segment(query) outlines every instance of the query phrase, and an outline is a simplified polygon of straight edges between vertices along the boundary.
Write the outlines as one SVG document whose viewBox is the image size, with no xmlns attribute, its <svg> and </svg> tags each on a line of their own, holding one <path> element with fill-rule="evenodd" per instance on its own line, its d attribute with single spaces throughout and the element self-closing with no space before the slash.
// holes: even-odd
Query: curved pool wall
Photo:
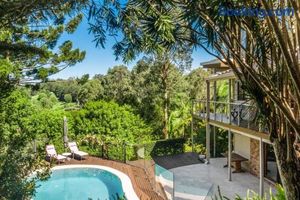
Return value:
<svg viewBox="0 0 300 200">
<path fill-rule="evenodd" d="M 139 199 L 134 190 L 130 179 L 127 175 L 120 171 L 109 167 L 97 165 L 69 165 L 67 166 L 57 166 L 51 169 L 53 171 L 59 170 L 74 169 L 81 169 L 79 168 L 86 169 L 97 169 L 101 170 L 106 171 L 114 175 L 118 178 L 121 183 L 122 189 L 125 195 L 126 199 L 131 200 L 139 200 Z M 99 185 L 100 187 L 102 186 L 100 185 Z"/>
</svg>

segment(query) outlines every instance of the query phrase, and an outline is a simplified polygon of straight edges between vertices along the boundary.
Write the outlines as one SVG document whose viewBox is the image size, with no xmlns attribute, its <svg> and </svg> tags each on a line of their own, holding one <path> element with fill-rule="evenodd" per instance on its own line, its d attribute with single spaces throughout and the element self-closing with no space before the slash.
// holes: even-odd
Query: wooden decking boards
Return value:
<svg viewBox="0 0 300 200">
<path fill-rule="evenodd" d="M 106 160 L 99 158 L 90 156 L 83 160 L 81 161 L 73 159 L 66 161 L 63 165 L 81 164 L 100 165 L 110 167 L 120 171 L 124 173 L 130 178 L 135 191 L 138 196 L 141 200 L 162 200 L 166 199 L 166 198 L 158 194 L 153 187 L 151 183 L 150 179 L 154 179 L 156 177 L 149 177 L 149 176 L 145 171 L 145 170 L 139 167 L 134 166 L 116 161 Z"/>
</svg>

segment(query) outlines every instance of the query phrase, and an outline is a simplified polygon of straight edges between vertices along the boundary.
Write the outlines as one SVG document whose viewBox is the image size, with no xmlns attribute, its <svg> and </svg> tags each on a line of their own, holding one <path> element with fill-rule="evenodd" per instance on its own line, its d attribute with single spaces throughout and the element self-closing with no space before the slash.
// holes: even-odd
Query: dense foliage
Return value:
<svg viewBox="0 0 300 200">
<path fill-rule="evenodd" d="M 247 195 L 245 198 L 239 197 L 241 196 L 237 196 L 233 199 L 236 200 L 286 200 L 284 188 L 280 185 L 277 184 L 276 186 L 275 184 L 276 192 L 273 192 L 272 189 L 270 189 L 269 194 L 262 197 L 258 194 L 255 192 L 251 190 L 248 190 Z M 217 194 L 211 199 L 216 200 L 220 200 L 227 199 L 227 200 L 230 198 L 226 198 L 228 197 L 222 195 L 221 192 L 220 188 L 218 186 L 218 194 Z"/>
<path fill-rule="evenodd" d="M 115 143 L 121 142 L 136 143 L 149 140 L 151 139 L 150 132 L 151 134 L 151 129 L 145 124 L 141 118 L 133 113 L 132 109 L 128 106 L 120 106 L 113 102 L 109 102 L 100 101 L 96 102 L 89 102 L 79 111 L 75 111 L 71 112 L 73 119 L 74 127 L 74 132 L 76 136 L 83 136 L 87 134 L 94 134 L 98 135 L 102 137 L 104 141 L 117 142 Z"/>
<path fill-rule="evenodd" d="M 15 69 L 13 72 L 15 78 L 25 73 L 28 77 L 20 81 L 32 81 L 32 78 L 37 78 L 42 80 L 46 80 L 48 76 L 57 72 L 65 68 L 83 60 L 85 56 L 85 52 L 73 48 L 71 41 L 64 41 L 58 44 L 58 40 L 63 33 L 73 33 L 81 21 L 83 17 L 79 11 L 84 8 L 88 1 L 83 0 L 81 1 L 73 0 L 68 2 L 62 1 L 55 1 L 33 2 L 29 4 L 23 1 L 1 1 L 0 4 L 1 11 L 0 18 L 0 59 L 4 59 L 9 60 L 14 63 Z M 57 50 L 53 50 L 56 46 Z"/>
<path fill-rule="evenodd" d="M 28 94 L 22 90 L 16 90 L 5 98 L 0 98 L 0 104 L 2 105 L 0 108 L 0 162 L 0 199 L 25 199 L 33 193 L 34 189 L 34 179 L 30 181 L 26 181 L 26 177 L 36 169 L 41 169 L 44 165 L 39 155 L 34 155 L 32 143 L 35 136 L 35 133 L 30 130 L 30 118 L 35 112 L 35 108 L 31 103 Z"/>
<path fill-rule="evenodd" d="M 65 96 L 71 93 L 73 103 L 84 107 L 88 102 L 101 100 L 108 101 L 113 101 L 121 105 L 130 105 L 133 112 L 141 117 L 151 128 L 154 134 L 159 138 L 163 138 L 164 98 L 165 88 L 163 87 L 160 70 L 161 62 L 157 62 L 150 59 L 142 59 L 130 70 L 125 66 L 116 66 L 109 69 L 106 75 L 97 75 L 81 84 L 83 78 L 71 78 L 67 80 L 60 80 L 43 83 L 37 91 L 49 91 L 54 93 L 60 101 L 67 103 Z M 191 119 L 190 113 L 191 103 L 191 99 L 204 98 L 204 79 L 209 73 L 200 68 L 193 70 L 188 74 L 171 64 L 169 71 L 167 92 L 168 90 L 168 128 L 170 137 L 181 137 L 189 133 L 189 126 Z"/>
</svg>

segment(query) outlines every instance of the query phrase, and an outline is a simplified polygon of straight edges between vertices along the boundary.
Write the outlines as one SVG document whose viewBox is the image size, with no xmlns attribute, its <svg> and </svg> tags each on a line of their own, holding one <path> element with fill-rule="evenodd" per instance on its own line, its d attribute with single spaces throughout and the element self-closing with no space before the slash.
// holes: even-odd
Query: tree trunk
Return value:
<svg viewBox="0 0 300 200">
<path fill-rule="evenodd" d="M 273 142 L 273 146 L 275 153 L 277 161 L 277 165 L 279 170 L 280 177 L 285 191 L 285 195 L 287 200 L 299 200 L 300 198 L 300 173 L 297 169 L 297 160 L 295 157 L 294 153 L 292 153 L 292 159 L 288 160 L 287 150 L 288 146 L 286 140 L 280 140 L 276 138 Z M 294 152 L 293 146 L 289 151 Z"/>
<path fill-rule="evenodd" d="M 168 109 L 169 111 L 168 104 L 168 92 L 166 91 L 164 91 L 164 114 L 163 125 L 163 129 L 164 139 L 168 139 L 169 136 L 168 131 L 169 131 L 168 128 L 169 123 L 168 122 L 169 115 L 168 114 Z"/>
<path fill-rule="evenodd" d="M 163 94 L 163 130 L 164 139 L 168 139 L 169 137 L 169 129 L 168 131 L 169 122 L 168 124 L 169 118 L 169 113 L 168 115 L 169 109 L 169 91 L 168 84 L 169 66 L 169 62 L 167 61 L 163 64 L 162 69 L 162 76 Z"/>
</svg>

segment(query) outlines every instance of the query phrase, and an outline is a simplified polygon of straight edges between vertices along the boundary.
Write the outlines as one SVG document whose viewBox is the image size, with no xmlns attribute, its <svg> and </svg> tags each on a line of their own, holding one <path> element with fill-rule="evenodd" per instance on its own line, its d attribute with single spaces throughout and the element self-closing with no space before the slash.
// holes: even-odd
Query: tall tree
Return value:
<svg viewBox="0 0 300 200">
<path fill-rule="evenodd" d="M 135 101 L 132 101 L 131 104 L 138 112 L 141 116 L 146 122 L 151 123 L 154 128 L 155 132 L 161 128 L 160 124 L 156 122 L 159 117 L 159 112 L 157 108 L 157 102 L 160 97 L 158 93 L 159 88 L 157 80 L 153 74 L 154 70 L 151 69 L 153 65 L 152 60 L 147 58 L 143 58 L 142 60 L 138 61 L 136 65 L 132 69 L 131 73 L 132 85 L 134 93 Z"/>
<path fill-rule="evenodd" d="M 188 100 L 185 92 L 184 91 L 187 87 L 186 83 L 183 76 L 183 72 L 167 59 L 157 59 L 153 62 L 152 73 L 157 78 L 158 94 L 161 95 L 163 115 L 162 121 L 163 123 L 163 127 L 162 132 L 165 139 L 168 139 L 172 133 L 170 127 L 171 126 L 170 122 L 170 113 L 178 108 L 179 102 L 185 102 Z"/>
<path fill-rule="evenodd" d="M 66 94 L 70 94 L 72 96 L 72 100 L 77 103 L 78 103 L 79 99 L 79 93 L 82 86 L 79 84 L 75 78 L 70 78 L 66 80 L 47 81 L 46 83 L 41 83 L 39 88 L 53 92 L 59 99 L 59 100 L 64 101 L 64 97 Z"/>
<path fill-rule="evenodd" d="M 170 129 L 170 113 L 177 109 L 177 105 L 178 101 L 185 102 L 187 101 L 187 98 L 184 99 L 187 95 L 185 90 L 187 85 L 181 70 L 173 64 L 163 59 L 149 59 L 144 59 L 138 62 L 136 66 L 133 68 L 132 73 L 133 87 L 135 91 L 136 103 L 139 111 L 146 120 L 153 124 L 158 133 L 162 133 L 163 138 L 168 138 L 171 133 L 170 131 L 175 129 Z"/>
<path fill-rule="evenodd" d="M 201 99 L 205 98 L 206 94 L 205 88 L 206 90 L 205 78 L 207 78 L 209 74 L 209 72 L 200 67 L 196 69 L 191 71 L 187 76 L 186 78 L 190 85 L 189 86 L 189 95 L 190 99 Z"/>
<path fill-rule="evenodd" d="M 61 1 L 48 1 L 38 2 L 32 1 L 31 3 L 22 1 L 0 1 L 0 7 L 1 11 L 0 18 L 0 59 L 7 59 L 14 63 L 17 67 L 12 73 L 15 78 L 19 76 L 26 75 L 22 81 L 30 81 L 36 78 L 46 80 L 48 76 L 57 72 L 65 68 L 83 60 L 86 52 L 82 52 L 78 49 L 72 49 L 72 42 L 66 41 L 58 46 L 58 50 L 53 50 L 57 45 L 58 39 L 64 32 L 73 33 L 83 18 L 82 14 L 77 12 L 85 6 L 88 1 L 78 1 L 74 0 L 69 2 Z"/>
<path fill-rule="evenodd" d="M 113 100 L 122 105 L 127 103 L 130 104 L 131 100 L 133 97 L 133 93 L 131 81 L 131 76 L 130 72 L 126 66 L 122 65 L 120 66 L 116 66 L 108 70 L 108 71 L 107 75 L 103 77 L 102 81 L 104 89 L 104 99 L 109 101 Z"/>
<path fill-rule="evenodd" d="M 89 78 L 90 78 L 89 75 L 90 74 L 85 74 L 80 78 L 78 78 L 76 79 L 78 84 L 83 85 L 88 82 Z"/>
<path fill-rule="evenodd" d="M 137 3 L 133 1 L 129 1 L 126 5 L 122 5 L 122 1 L 105 1 L 100 7 L 98 3 L 91 4 L 90 21 L 91 26 L 90 30 L 95 36 L 96 45 L 104 46 L 106 39 L 106 33 L 109 32 L 109 35 L 114 35 L 120 31 L 123 36 L 118 40 L 114 46 L 115 54 L 117 58 L 122 57 L 125 62 L 132 60 L 141 53 L 144 52 L 149 56 L 151 56 L 159 60 L 160 66 L 160 76 L 164 93 L 163 104 L 164 109 L 163 110 L 163 132 L 164 138 L 168 138 L 169 133 L 168 129 L 169 107 L 169 92 L 168 77 L 170 73 L 171 65 L 174 65 L 181 69 L 190 67 L 191 63 L 191 50 L 185 43 L 179 44 L 174 47 L 166 49 L 163 49 L 164 46 L 175 42 L 171 32 L 177 30 L 175 26 L 171 23 L 172 16 L 162 17 L 154 10 L 148 10 L 148 16 L 159 21 L 157 24 L 145 31 L 142 24 L 138 21 L 140 17 L 145 17 L 143 12 L 139 12 L 136 8 L 143 5 L 146 2 L 141 2 Z M 162 39 L 157 37 L 155 39 L 146 34 L 147 30 L 152 33 L 156 31 L 165 36 Z M 175 15 L 178 14 L 178 10 L 171 8 L 175 12 L 170 12 Z M 184 35 L 186 33 L 176 32 L 176 34 Z"/>
<path fill-rule="evenodd" d="M 90 80 L 83 85 L 81 87 L 79 91 L 78 98 L 80 104 L 84 104 L 88 102 L 89 101 L 93 101 L 101 99 L 103 95 L 103 86 L 101 85 L 101 81 L 98 79 L 93 79 L 91 80 Z"/>
</svg>

